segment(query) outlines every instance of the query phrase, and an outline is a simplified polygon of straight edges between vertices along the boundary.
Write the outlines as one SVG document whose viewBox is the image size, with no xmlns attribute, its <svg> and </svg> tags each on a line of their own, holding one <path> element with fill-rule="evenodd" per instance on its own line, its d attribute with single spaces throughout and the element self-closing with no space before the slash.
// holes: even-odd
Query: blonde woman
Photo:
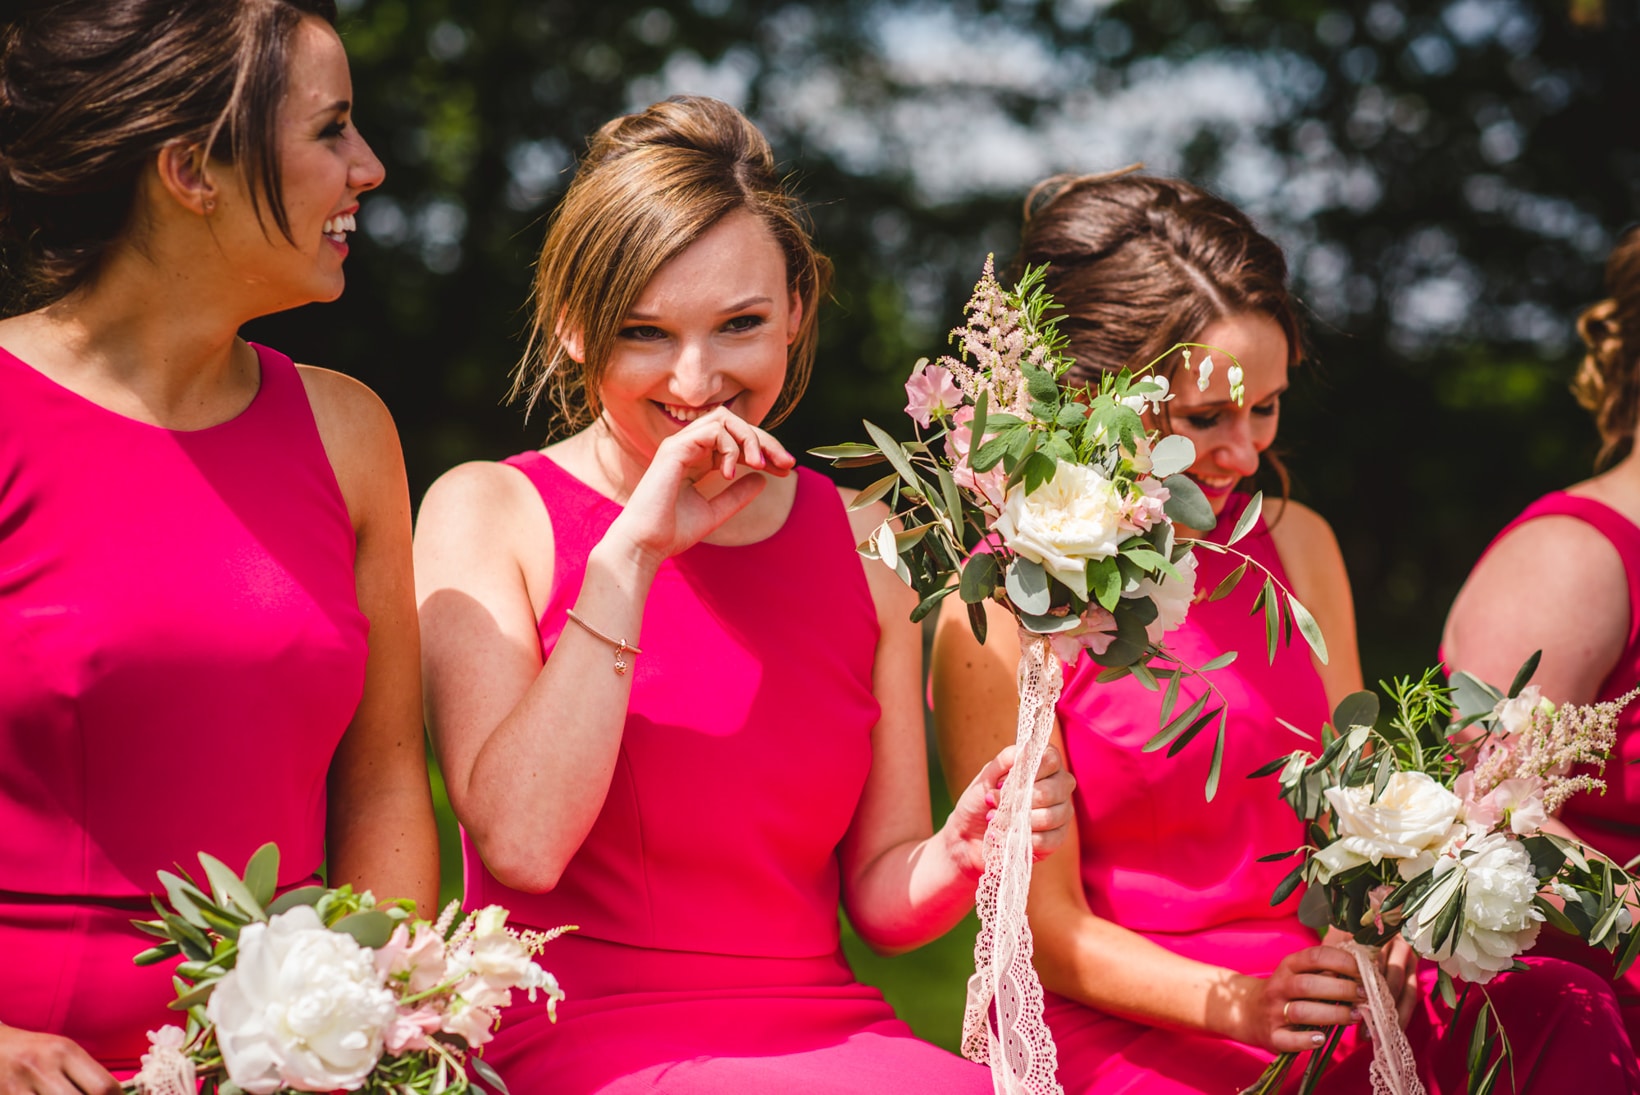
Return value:
<svg viewBox="0 0 1640 1095">
<path fill-rule="evenodd" d="M 829 264 L 814 249 L 762 136 L 733 108 L 688 97 L 613 121 L 600 130 L 548 232 L 537 273 L 535 353 L 518 380 L 531 399 L 550 393 L 574 433 L 538 452 L 452 470 L 430 490 L 419 519 L 417 557 L 429 715 L 455 809 L 465 826 L 469 900 L 506 903 L 519 921 L 543 928 L 574 922 L 581 930 L 553 944 L 551 964 L 569 995 L 553 1028 L 542 1015 L 509 1020 L 487 1055 L 517 1091 L 803 1092 L 990 1091 L 988 1072 L 914 1039 L 874 991 L 855 982 L 839 951 L 838 899 L 861 936 L 881 951 L 909 950 L 948 930 L 972 905 L 986 816 L 1010 755 L 985 763 L 937 833 L 930 825 L 912 594 L 888 569 L 860 560 L 852 546 L 887 515 L 880 506 L 847 513 L 846 494 L 796 461 L 768 431 L 802 394 Z M 1070 780 L 1050 758 L 1036 783 L 1038 849 L 1045 853 L 1065 837 Z"/>
</svg>

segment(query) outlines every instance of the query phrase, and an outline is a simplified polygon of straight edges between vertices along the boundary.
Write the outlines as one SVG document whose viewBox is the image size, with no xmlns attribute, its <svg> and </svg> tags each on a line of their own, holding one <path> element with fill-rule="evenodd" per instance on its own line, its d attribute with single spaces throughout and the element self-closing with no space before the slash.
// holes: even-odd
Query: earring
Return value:
<svg viewBox="0 0 1640 1095">
<path fill-rule="evenodd" d="M 207 198 L 204 203 L 204 210 L 207 214 L 213 212 L 216 204 L 214 199 Z"/>
</svg>

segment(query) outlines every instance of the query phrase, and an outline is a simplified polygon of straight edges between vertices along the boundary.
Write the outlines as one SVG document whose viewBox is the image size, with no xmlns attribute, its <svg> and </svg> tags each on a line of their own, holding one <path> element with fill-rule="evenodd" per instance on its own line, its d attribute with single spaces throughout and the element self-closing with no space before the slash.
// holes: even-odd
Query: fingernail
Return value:
<svg viewBox="0 0 1640 1095">
<path fill-rule="evenodd" d="M 1311 1035 L 1310 1039 L 1313 1045 L 1319 1046 L 1323 1044 L 1325 1040 L 1324 1034 L 1317 1032 Z"/>
<path fill-rule="evenodd" d="M 1367 999 L 1367 993 L 1364 987 L 1358 985 L 1357 992 L 1358 999 L 1364 1000 Z"/>
<path fill-rule="evenodd" d="M 1351 1022 L 1359 1022 L 1362 1017 L 1361 1009 L 1355 1008 L 1350 1009 L 1350 1018 Z"/>
<path fill-rule="evenodd" d="M 991 809 L 986 813 L 985 818 L 988 825 L 995 817 L 997 812 L 995 809 Z"/>
<path fill-rule="evenodd" d="M 1006 775 L 1005 775 L 998 778 L 996 782 L 995 787 L 999 789 L 1004 785 L 1006 779 Z"/>
<path fill-rule="evenodd" d="M 995 791 L 987 791 L 984 797 L 985 804 L 989 807 L 994 807 L 998 805 L 998 800 Z"/>
</svg>

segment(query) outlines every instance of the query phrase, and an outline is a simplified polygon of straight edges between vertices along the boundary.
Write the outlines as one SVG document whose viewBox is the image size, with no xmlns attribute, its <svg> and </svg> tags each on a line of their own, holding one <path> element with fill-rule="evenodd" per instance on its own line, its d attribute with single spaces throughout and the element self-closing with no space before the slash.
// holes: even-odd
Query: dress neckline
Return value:
<svg viewBox="0 0 1640 1095">
<path fill-rule="evenodd" d="M 806 496 L 814 487 L 809 478 L 817 474 L 801 467 L 794 467 L 792 474 L 798 477 L 791 504 L 781 524 L 768 535 L 759 539 L 737 544 L 716 544 L 703 540 L 685 550 L 708 549 L 712 551 L 731 551 L 773 544 L 789 534 L 794 527 L 799 510 L 810 502 Z M 580 493 L 597 502 L 600 506 L 619 511 L 623 508 L 622 504 L 588 484 L 541 450 L 531 450 L 526 456 L 542 462 Z"/>
<path fill-rule="evenodd" d="M 254 342 L 246 342 L 255 355 L 258 375 L 256 390 L 246 405 L 227 419 L 194 429 L 172 428 L 141 420 L 108 407 L 59 382 L 5 348 L 0 346 L 0 359 L 48 390 L 113 420 L 135 428 L 172 436 L 189 437 L 203 436 L 232 426 L 248 418 L 263 401 L 270 382 L 269 358 L 274 352 Z"/>
</svg>

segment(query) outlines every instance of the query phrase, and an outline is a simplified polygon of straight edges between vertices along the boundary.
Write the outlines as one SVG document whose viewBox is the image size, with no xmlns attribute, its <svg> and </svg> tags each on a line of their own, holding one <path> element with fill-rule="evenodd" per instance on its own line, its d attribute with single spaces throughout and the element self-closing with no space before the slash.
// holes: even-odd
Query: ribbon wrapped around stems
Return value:
<svg viewBox="0 0 1640 1095">
<path fill-rule="evenodd" d="M 1367 998 L 1362 1018 L 1375 1045 L 1370 1074 L 1374 1095 L 1426 1095 L 1425 1089 L 1417 1075 L 1414 1055 L 1398 1020 L 1396 1001 L 1378 965 L 1378 949 L 1351 940 L 1342 947 L 1355 958 Z"/>
<path fill-rule="evenodd" d="M 989 1066 L 998 1095 L 1064 1095 L 1057 1078 L 1056 1048 L 1044 1019 L 1044 993 L 1032 964 L 1033 944 L 1026 912 L 1033 858 L 1030 816 L 1035 777 L 1052 734 L 1055 707 L 1063 685 L 1062 668 L 1046 637 L 1020 629 L 1021 655 L 1018 672 L 1019 706 L 1015 763 L 1005 778 L 996 810 L 984 837 L 985 868 L 978 885 L 976 904 L 981 926 L 975 944 L 975 972 L 968 982 L 962 1044 L 964 1056 Z"/>
</svg>

